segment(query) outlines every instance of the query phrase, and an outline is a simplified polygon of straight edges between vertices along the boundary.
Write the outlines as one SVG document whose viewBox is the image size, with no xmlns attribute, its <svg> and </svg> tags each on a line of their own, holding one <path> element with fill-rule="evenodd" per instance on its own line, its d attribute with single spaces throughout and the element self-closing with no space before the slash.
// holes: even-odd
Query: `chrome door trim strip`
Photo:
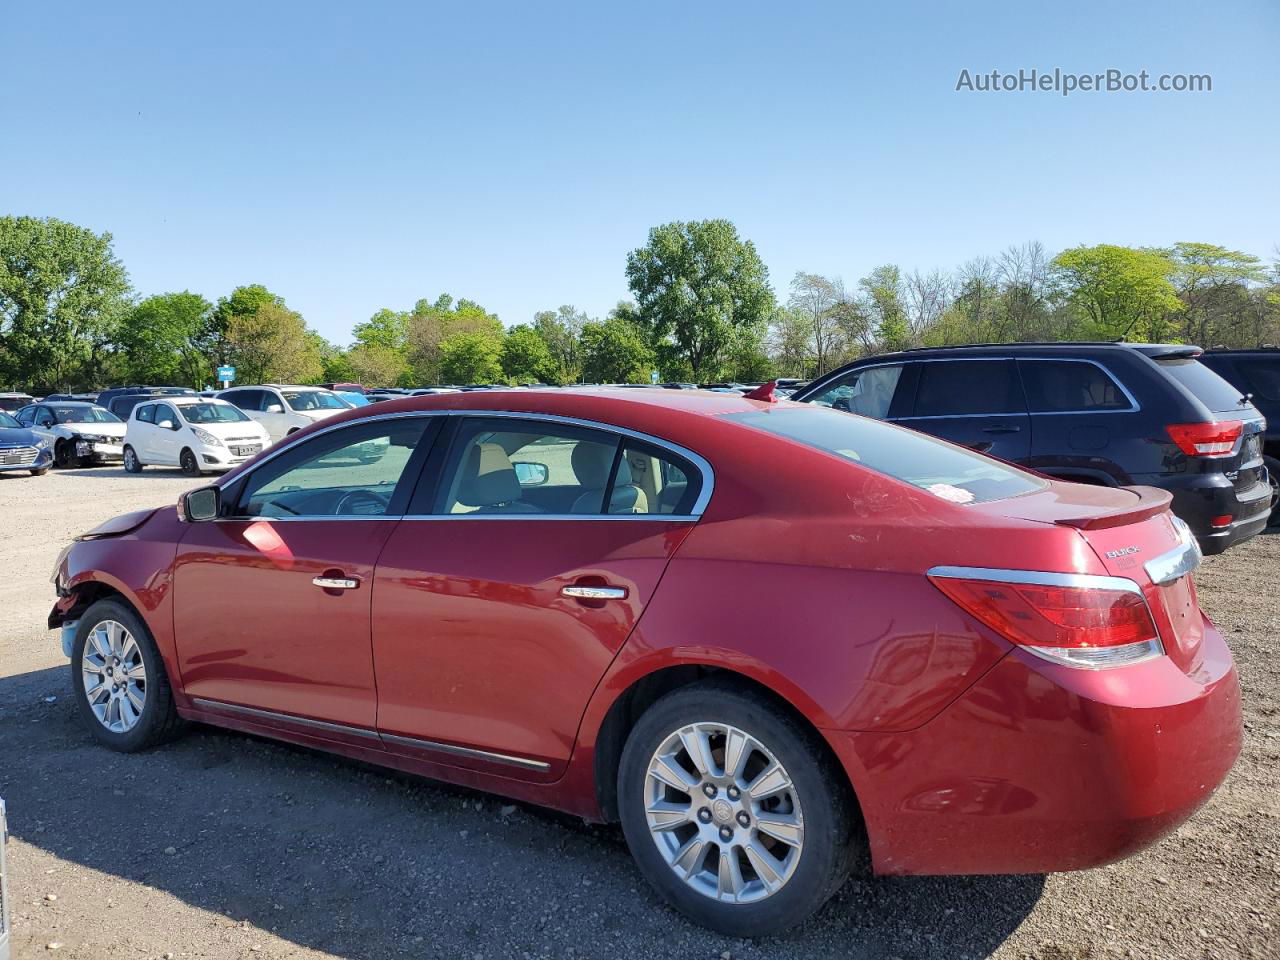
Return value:
<svg viewBox="0 0 1280 960">
<path fill-rule="evenodd" d="M 520 419 L 542 421 L 580 427 L 632 438 L 669 451 L 690 462 L 702 475 L 702 486 L 697 500 L 688 515 L 629 515 L 627 519 L 678 519 L 687 521 L 700 519 L 714 492 L 714 470 L 704 457 L 684 447 L 663 439 L 609 423 L 544 413 L 498 410 L 449 409 L 445 410 L 423 410 L 369 415 L 326 426 L 308 435 L 308 440 L 336 430 L 376 421 L 420 417 L 446 416 Z M 260 460 L 236 476 L 233 482 L 238 482 L 292 448 L 290 444 L 270 451 Z M 544 515 L 529 514 L 519 518 L 541 517 L 548 519 L 564 519 L 569 516 L 578 519 L 623 519 L 607 515 Z M 339 517 L 330 516 L 286 518 L 291 520 L 308 519 L 401 519 L 403 515 L 376 517 L 346 515 Z M 273 522 L 283 518 L 243 517 L 226 517 L 219 520 L 250 521 L 267 519 Z M 415 519 L 436 519 L 443 515 L 411 515 Z M 490 519 L 501 515 L 485 514 Z M 466 515 L 446 515 L 453 517 Z"/>
<path fill-rule="evenodd" d="M 379 741 L 380 737 L 375 730 L 307 718 L 279 712 L 197 697 L 192 697 L 192 704 L 204 708 L 211 708 L 249 717 L 277 722 L 289 722 L 316 729 Z"/>
<path fill-rule="evenodd" d="M 383 733 L 380 737 L 388 743 L 419 749 L 456 755 L 469 758 L 501 763 L 526 769 L 545 771 L 550 769 L 549 763 L 516 756 L 423 739 Z"/>
<path fill-rule="evenodd" d="M 1118 590 L 1143 596 L 1140 586 L 1129 578 L 1098 575 L 1010 569 L 954 566 L 934 566 L 926 572 L 928 576 L 955 579 L 984 580 L 1006 583 Z"/>
</svg>

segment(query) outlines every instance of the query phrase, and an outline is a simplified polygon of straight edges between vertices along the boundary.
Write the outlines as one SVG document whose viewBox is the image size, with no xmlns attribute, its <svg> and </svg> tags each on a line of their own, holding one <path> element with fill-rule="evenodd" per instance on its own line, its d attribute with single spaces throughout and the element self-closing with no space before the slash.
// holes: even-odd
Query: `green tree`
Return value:
<svg viewBox="0 0 1280 960">
<path fill-rule="evenodd" d="M 132 382 L 181 385 L 199 388 L 213 381 L 213 365 L 205 350 L 213 322 L 213 304 L 199 294 L 184 292 L 155 295 L 147 298 L 134 307 L 117 338 L 118 351 L 124 367 L 124 377 Z"/>
<path fill-rule="evenodd" d="M 576 382 L 581 374 L 580 339 L 582 328 L 589 320 L 586 314 L 569 305 L 563 305 L 556 311 L 542 311 L 535 314 L 534 329 L 546 345 L 553 361 L 554 371 L 548 375 L 548 382 L 563 384 Z"/>
<path fill-rule="evenodd" d="M 320 380 L 324 367 L 320 350 L 308 330 L 301 315 L 285 306 L 282 299 L 273 295 L 262 297 L 256 294 L 241 298 L 238 308 L 224 311 L 225 320 L 221 335 L 225 343 L 226 359 L 237 368 L 237 381 L 243 383 L 279 382 L 304 383 Z M 229 301 L 220 301 L 219 308 Z"/>
<path fill-rule="evenodd" d="M 890 351 L 905 349 L 911 346 L 911 334 L 903 301 L 903 289 L 900 270 L 896 265 L 888 264 L 877 268 L 859 281 L 864 312 L 868 316 L 880 349 Z"/>
<path fill-rule="evenodd" d="M 358 343 L 345 353 L 344 358 L 355 381 L 367 386 L 396 386 L 407 369 L 402 351 L 376 343 Z"/>
<path fill-rule="evenodd" d="M 455 333 L 439 344 L 439 379 L 445 382 L 463 384 L 478 383 L 485 384 L 501 382 L 503 378 L 502 358 L 503 342 L 501 334 L 487 331 Z"/>
<path fill-rule="evenodd" d="M 414 384 L 423 385 L 453 381 L 443 371 L 443 342 L 459 334 L 468 333 L 484 334 L 500 343 L 503 333 L 502 324 L 497 316 L 489 313 L 473 301 L 462 299 L 455 302 L 451 296 L 443 294 L 433 302 L 424 299 L 417 302 L 406 321 L 406 355 Z"/>
<path fill-rule="evenodd" d="M 0 217 L 0 361 L 6 365 L 0 374 L 12 383 L 36 388 L 86 386 L 94 383 L 128 309 L 129 282 L 125 269 L 112 250 L 112 235 L 95 232 L 55 218 Z"/>
<path fill-rule="evenodd" d="M 582 371 L 585 381 L 595 383 L 647 383 L 656 364 L 654 352 L 647 343 L 642 332 L 635 324 L 615 315 L 602 322 L 587 322 L 583 327 L 581 337 Z"/>
<path fill-rule="evenodd" d="M 1182 305 L 1171 279 L 1176 270 L 1173 262 L 1161 251 L 1102 244 L 1091 247 L 1080 246 L 1060 253 L 1052 262 L 1055 279 L 1066 302 L 1085 317 L 1084 336 L 1098 339 L 1127 339 L 1137 341 L 1158 341 L 1166 338 L 1171 331 L 1170 316 L 1178 312 Z"/>
<path fill-rule="evenodd" d="M 545 341 L 531 325 L 519 325 L 507 331 L 503 341 L 501 364 L 507 380 L 512 383 L 547 382 L 558 382 L 559 368 L 555 362 Z"/>
<path fill-rule="evenodd" d="M 1181 332 L 1184 340 L 1209 346 L 1221 343 L 1237 346 L 1253 346 L 1252 328 L 1256 318 L 1255 299 L 1250 294 L 1250 287 L 1266 282 L 1266 271 L 1261 259 L 1246 253 L 1207 243 L 1177 242 L 1168 253 L 1174 267 L 1172 280 L 1182 305 Z"/>
<path fill-rule="evenodd" d="M 750 383 L 767 381 L 775 376 L 776 365 L 768 354 L 766 347 L 767 326 L 762 323 L 753 326 L 737 329 L 727 351 L 725 365 L 723 372 L 725 379 L 736 382 Z"/>
<path fill-rule="evenodd" d="M 646 246 L 629 253 L 625 273 L 636 302 L 639 319 L 661 354 L 683 362 L 698 378 L 714 376 L 732 342 L 734 329 L 766 322 L 774 307 L 774 295 L 768 283 L 768 273 L 753 244 L 740 238 L 734 225 L 726 219 L 670 223 L 651 229 Z"/>
</svg>

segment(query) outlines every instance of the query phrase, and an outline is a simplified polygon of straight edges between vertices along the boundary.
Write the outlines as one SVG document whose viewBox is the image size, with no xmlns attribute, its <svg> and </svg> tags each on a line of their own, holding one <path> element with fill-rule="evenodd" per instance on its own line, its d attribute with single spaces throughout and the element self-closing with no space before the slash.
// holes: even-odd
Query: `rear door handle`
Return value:
<svg viewBox="0 0 1280 960">
<path fill-rule="evenodd" d="M 352 578 L 318 576 L 312 579 L 313 584 L 323 589 L 338 590 L 345 590 L 358 588 L 360 580 Z"/>
<path fill-rule="evenodd" d="M 982 433 L 993 435 L 1000 434 L 1007 434 L 1020 432 L 1021 427 L 1016 425 L 1006 425 L 1004 426 L 995 426 L 983 428 Z"/>
<path fill-rule="evenodd" d="M 562 587 L 561 596 L 577 599 L 601 600 L 610 599 L 624 599 L 627 595 L 626 588 L 603 586 L 574 585 Z"/>
</svg>

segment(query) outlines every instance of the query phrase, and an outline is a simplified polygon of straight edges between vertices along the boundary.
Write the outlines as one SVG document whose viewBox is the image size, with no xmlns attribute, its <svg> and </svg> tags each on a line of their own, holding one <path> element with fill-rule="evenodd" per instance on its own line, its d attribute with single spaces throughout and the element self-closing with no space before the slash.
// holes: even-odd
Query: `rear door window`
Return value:
<svg viewBox="0 0 1280 960">
<path fill-rule="evenodd" d="M 1133 405 L 1117 382 L 1101 367 L 1087 361 L 1027 359 L 1018 361 L 1029 409 L 1033 413 L 1058 413 L 1132 410 Z"/>
<path fill-rule="evenodd" d="M 781 436 L 920 488 L 952 503 L 975 503 L 1011 497 L 1046 488 L 1046 480 L 980 454 L 960 448 L 920 432 L 847 415 L 831 409 L 809 405 L 796 406 L 725 416 L 729 420 Z"/>
<path fill-rule="evenodd" d="M 1159 359 L 1155 361 L 1162 370 L 1189 391 L 1212 412 L 1239 412 L 1244 405 L 1243 392 L 1197 360 L 1191 358 L 1179 358 Z"/>
<path fill-rule="evenodd" d="M 976 416 L 998 414 L 1025 414 L 1027 410 L 1013 361 L 1005 359 L 987 360 L 921 361 L 913 417 Z"/>
</svg>

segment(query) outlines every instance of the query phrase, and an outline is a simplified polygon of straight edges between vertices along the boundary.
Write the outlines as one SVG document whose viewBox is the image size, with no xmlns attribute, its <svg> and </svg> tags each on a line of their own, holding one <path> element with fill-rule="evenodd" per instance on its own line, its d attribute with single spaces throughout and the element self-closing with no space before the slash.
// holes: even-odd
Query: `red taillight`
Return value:
<svg viewBox="0 0 1280 960">
<path fill-rule="evenodd" d="M 1010 641 L 1048 659 L 1074 666 L 1097 667 L 1125 665 L 1163 654 L 1163 649 L 1144 597 L 1133 589 L 1105 586 L 1080 586 L 1008 581 L 931 573 L 930 580 L 959 606 Z"/>
<path fill-rule="evenodd" d="M 1236 420 L 1167 425 L 1166 431 L 1182 452 L 1189 456 L 1222 456 L 1231 454 L 1243 432 L 1243 422 Z"/>
</svg>

